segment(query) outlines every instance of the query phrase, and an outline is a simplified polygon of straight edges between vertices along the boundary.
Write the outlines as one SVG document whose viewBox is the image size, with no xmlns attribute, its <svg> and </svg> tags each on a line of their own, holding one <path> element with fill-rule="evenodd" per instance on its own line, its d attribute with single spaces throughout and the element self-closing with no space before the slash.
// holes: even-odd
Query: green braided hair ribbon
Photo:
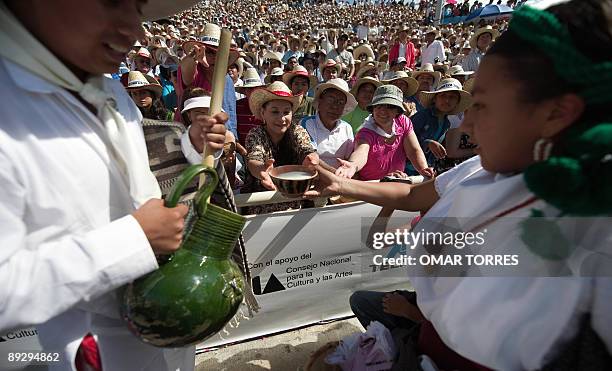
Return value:
<svg viewBox="0 0 612 371">
<path fill-rule="evenodd" d="M 559 209 L 565 214 L 576 215 L 612 215 L 612 119 L 608 115 L 600 122 L 576 122 L 561 135 L 556 142 L 553 156 L 544 161 L 534 163 L 524 171 L 524 179 L 529 189 L 537 196 Z M 552 13 L 525 6 L 514 12 L 508 31 L 514 33 L 547 55 L 552 61 L 557 74 L 578 89 L 578 93 L 587 103 L 586 111 L 590 106 L 612 103 L 612 61 L 594 63 L 576 48 L 567 27 L 560 22 Z"/>
<path fill-rule="evenodd" d="M 549 56 L 558 75 L 574 86 L 580 87 L 579 95 L 588 103 L 595 104 L 609 102 L 612 98 L 612 61 L 594 63 L 576 48 L 567 27 L 560 22 L 552 13 L 527 6 L 523 6 L 518 10 L 514 12 L 508 29 Z"/>
</svg>

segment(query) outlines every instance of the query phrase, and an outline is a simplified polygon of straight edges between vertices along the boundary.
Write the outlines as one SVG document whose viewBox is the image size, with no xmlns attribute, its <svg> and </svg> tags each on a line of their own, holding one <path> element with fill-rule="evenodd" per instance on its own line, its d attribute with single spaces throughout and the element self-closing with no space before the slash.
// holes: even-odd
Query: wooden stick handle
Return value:
<svg viewBox="0 0 612 371">
<path fill-rule="evenodd" d="M 225 86 L 231 40 L 232 33 L 225 29 L 224 28 L 221 33 L 214 69 L 212 83 L 212 90 L 210 110 L 209 111 L 211 116 L 221 112 Z M 202 164 L 209 167 L 214 167 L 214 151 L 204 143 L 204 150 L 202 160 Z M 200 176 L 200 186 L 204 183 L 203 178 Z"/>
</svg>

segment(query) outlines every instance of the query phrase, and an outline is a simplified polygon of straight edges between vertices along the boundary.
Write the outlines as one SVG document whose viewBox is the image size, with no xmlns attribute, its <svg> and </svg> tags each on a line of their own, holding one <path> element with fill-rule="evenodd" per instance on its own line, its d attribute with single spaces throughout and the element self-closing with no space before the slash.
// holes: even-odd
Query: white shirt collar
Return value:
<svg viewBox="0 0 612 371">
<path fill-rule="evenodd" d="M 332 130 L 329 130 L 323 123 L 320 117 L 319 113 L 316 114 L 316 119 L 315 121 L 318 128 L 318 130 L 325 130 L 330 133 L 338 129 L 341 120 L 336 120 L 334 127 Z"/>
<path fill-rule="evenodd" d="M 20 66 L 7 60 L 2 58 L 1 60 L 4 64 L 7 70 L 9 76 L 15 83 L 18 87 L 26 91 L 45 94 L 54 93 L 64 90 L 62 88 L 32 73 Z"/>
<path fill-rule="evenodd" d="M 392 133 L 388 133 L 386 132 L 381 128 L 377 125 L 375 123 L 372 115 L 369 115 L 366 119 L 364 123 L 363 128 L 366 128 L 375 132 L 379 135 L 383 137 L 388 139 L 393 137 L 397 134 L 396 130 L 396 126 L 395 119 L 392 126 Z"/>
</svg>

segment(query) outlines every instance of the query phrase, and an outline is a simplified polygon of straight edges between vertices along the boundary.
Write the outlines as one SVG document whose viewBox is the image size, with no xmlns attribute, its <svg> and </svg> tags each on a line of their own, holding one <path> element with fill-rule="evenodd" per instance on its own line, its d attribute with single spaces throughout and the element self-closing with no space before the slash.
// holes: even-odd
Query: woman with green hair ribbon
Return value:
<svg viewBox="0 0 612 371">
<path fill-rule="evenodd" d="M 576 344 L 587 333 L 601 356 L 593 362 L 604 369 L 612 351 L 612 278 L 612 229 L 608 218 L 612 212 L 612 117 L 608 106 L 612 103 L 612 80 L 610 19 L 612 0 L 573 0 L 542 11 L 525 6 L 514 12 L 508 31 L 498 38 L 480 64 L 473 92 L 474 104 L 466 113 L 462 129 L 478 147 L 474 150 L 478 155 L 432 180 L 421 184 L 369 183 L 339 178 L 319 168 L 319 185 L 308 196 L 340 194 L 390 208 L 424 212 L 423 217 L 412 233 L 441 231 L 450 223 L 460 233 L 481 233 L 485 242 L 480 246 L 463 248 L 447 243 L 437 249 L 439 256 L 451 252 L 461 255 L 463 264 L 446 270 L 441 264 L 409 267 L 410 282 L 416 292 L 417 306 L 410 312 L 420 314 L 433 325 L 421 328 L 435 328 L 435 334 L 420 334 L 424 341 L 438 336 L 444 344 L 463 357 L 487 368 L 505 370 L 558 369 L 559 359 L 569 354 L 576 360 L 588 358 Z M 407 254 L 429 254 L 424 242 L 407 249 Z M 432 357 L 443 369 L 463 369 L 444 362 L 448 357 Z M 564 369 L 580 369 L 579 364 L 569 362 Z M 481 263 L 467 255 L 484 257 Z"/>
</svg>

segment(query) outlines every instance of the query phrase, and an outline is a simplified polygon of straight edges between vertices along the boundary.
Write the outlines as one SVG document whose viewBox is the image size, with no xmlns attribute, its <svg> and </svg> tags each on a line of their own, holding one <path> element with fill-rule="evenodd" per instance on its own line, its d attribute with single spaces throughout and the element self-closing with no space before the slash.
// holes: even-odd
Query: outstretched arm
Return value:
<svg viewBox="0 0 612 371">
<path fill-rule="evenodd" d="M 341 195 L 357 199 L 391 209 L 426 212 L 436 203 L 439 197 L 435 189 L 433 180 L 417 184 L 408 184 L 392 182 L 365 182 L 357 180 L 339 177 L 318 165 L 319 177 L 317 186 L 314 190 L 306 192 L 305 196 L 310 197 L 316 197 L 336 195 Z"/>
</svg>

